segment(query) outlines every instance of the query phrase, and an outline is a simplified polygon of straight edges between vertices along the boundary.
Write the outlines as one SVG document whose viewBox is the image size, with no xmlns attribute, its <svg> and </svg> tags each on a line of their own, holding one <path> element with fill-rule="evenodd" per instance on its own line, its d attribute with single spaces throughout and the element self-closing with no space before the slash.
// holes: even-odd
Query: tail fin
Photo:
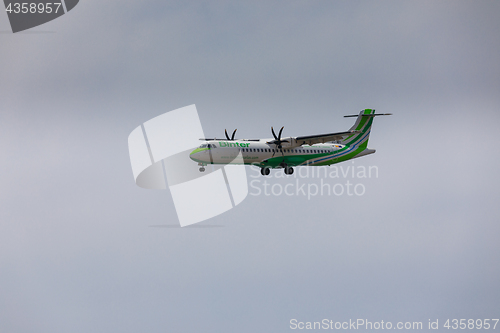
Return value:
<svg viewBox="0 0 500 333">
<path fill-rule="evenodd" d="M 361 131 L 361 133 L 354 134 L 348 137 L 341 141 L 341 143 L 347 145 L 351 146 L 355 145 L 366 150 L 367 146 L 372 124 L 374 116 L 387 115 L 392 115 L 390 114 L 375 114 L 375 109 L 364 109 L 357 115 L 349 115 L 344 117 L 357 117 L 355 124 L 349 129 L 352 130 Z"/>
</svg>

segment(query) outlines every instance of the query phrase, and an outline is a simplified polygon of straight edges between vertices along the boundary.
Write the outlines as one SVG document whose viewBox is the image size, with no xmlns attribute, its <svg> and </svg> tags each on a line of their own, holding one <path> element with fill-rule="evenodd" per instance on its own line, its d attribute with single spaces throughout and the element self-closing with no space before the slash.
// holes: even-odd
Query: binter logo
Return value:
<svg viewBox="0 0 500 333">
<path fill-rule="evenodd" d="M 48 22 L 57 18 L 65 14 L 74 8 L 78 4 L 79 0 L 54 0 L 50 1 L 32 0 L 3 0 L 13 33 L 23 31 Z"/>
<path fill-rule="evenodd" d="M 128 139 L 128 144 L 132 170 L 136 184 L 140 187 L 148 189 L 170 189 L 180 225 L 185 226 L 203 221 L 228 211 L 243 201 L 248 193 L 248 185 L 246 173 L 241 153 L 222 164 L 209 164 L 203 173 L 199 173 L 199 165 L 189 157 L 193 150 L 202 151 L 207 150 L 202 148 L 196 149 L 200 144 L 199 137 L 203 139 L 204 135 L 195 105 L 185 107 L 165 113 L 146 122 L 132 131 Z"/>
<path fill-rule="evenodd" d="M 249 147 L 250 143 L 246 143 L 230 142 L 219 142 L 219 146 L 222 147 Z"/>
</svg>

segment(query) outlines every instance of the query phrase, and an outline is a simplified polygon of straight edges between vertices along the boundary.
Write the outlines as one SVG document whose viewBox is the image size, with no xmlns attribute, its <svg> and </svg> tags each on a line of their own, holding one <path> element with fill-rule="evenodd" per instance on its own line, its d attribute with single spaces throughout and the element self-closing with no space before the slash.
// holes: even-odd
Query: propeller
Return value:
<svg viewBox="0 0 500 333">
<path fill-rule="evenodd" d="M 269 143 L 277 145 L 277 148 L 282 149 L 282 143 L 285 142 L 290 142 L 287 140 L 281 140 L 281 135 L 284 128 L 284 127 L 281 128 L 277 137 L 274 131 L 273 127 L 271 127 L 272 133 L 275 139 L 274 141 L 268 142 Z"/>
<path fill-rule="evenodd" d="M 231 139 L 229 136 L 227 132 L 227 130 L 225 130 L 225 134 L 228 141 L 233 141 L 235 136 L 235 134 L 237 130 L 238 129 L 235 129 L 232 134 Z"/>
<path fill-rule="evenodd" d="M 286 142 L 290 142 L 287 140 L 281 140 L 281 135 L 284 128 L 284 127 L 281 128 L 279 132 L 278 137 L 276 134 L 273 128 L 274 127 L 271 127 L 272 133 L 275 139 L 276 140 L 272 141 L 268 142 L 268 143 L 276 145 L 278 149 L 280 149 L 284 159 L 284 153 L 282 147 L 282 143 Z M 273 158 L 274 156 L 275 152 L 274 154 L 273 152 Z"/>
</svg>

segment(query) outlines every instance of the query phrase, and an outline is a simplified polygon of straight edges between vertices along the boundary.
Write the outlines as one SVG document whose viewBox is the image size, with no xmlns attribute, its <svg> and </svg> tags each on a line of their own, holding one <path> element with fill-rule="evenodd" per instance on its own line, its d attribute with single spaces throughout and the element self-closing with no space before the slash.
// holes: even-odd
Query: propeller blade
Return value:
<svg viewBox="0 0 500 333">
<path fill-rule="evenodd" d="M 274 131 L 273 127 L 271 127 L 272 133 L 275 139 L 275 140 L 279 140 Z"/>
<path fill-rule="evenodd" d="M 234 140 L 235 134 L 237 130 L 238 129 L 235 129 L 232 135 L 231 140 Z"/>
<path fill-rule="evenodd" d="M 230 140 L 229 136 L 227 132 L 227 130 L 225 130 L 225 133 L 227 140 Z"/>
<path fill-rule="evenodd" d="M 278 139 L 280 142 L 282 132 L 284 128 L 284 126 L 280 129 L 279 133 L 277 141 Z"/>
</svg>

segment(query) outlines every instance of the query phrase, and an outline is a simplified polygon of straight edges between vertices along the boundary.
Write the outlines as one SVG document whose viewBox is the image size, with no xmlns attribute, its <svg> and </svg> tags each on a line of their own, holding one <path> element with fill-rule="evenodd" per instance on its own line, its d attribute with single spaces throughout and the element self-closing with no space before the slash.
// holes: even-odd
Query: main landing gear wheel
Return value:
<svg viewBox="0 0 500 333">
<path fill-rule="evenodd" d="M 205 168 L 204 167 L 200 167 L 199 170 L 200 172 L 204 172 L 205 170 Z"/>
<path fill-rule="evenodd" d="M 270 174 L 270 169 L 268 168 L 261 168 L 261 175 L 265 176 Z"/>
<path fill-rule="evenodd" d="M 288 175 L 289 175 L 293 174 L 294 170 L 292 167 L 288 167 L 288 166 L 284 168 L 284 173 Z"/>
</svg>

